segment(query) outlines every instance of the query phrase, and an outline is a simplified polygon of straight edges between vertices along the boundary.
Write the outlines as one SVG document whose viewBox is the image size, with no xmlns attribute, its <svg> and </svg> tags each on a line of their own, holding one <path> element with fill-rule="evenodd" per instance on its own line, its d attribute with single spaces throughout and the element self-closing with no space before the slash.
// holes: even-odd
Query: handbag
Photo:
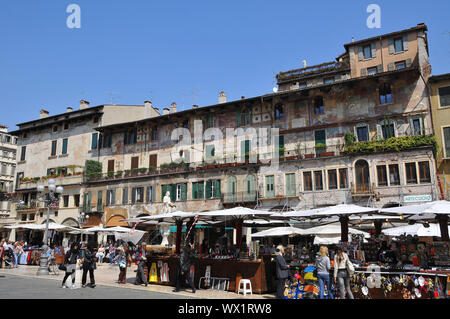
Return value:
<svg viewBox="0 0 450 319">
<path fill-rule="evenodd" d="M 352 263 L 349 259 L 347 259 L 346 266 L 347 270 L 349 274 L 349 275 L 353 275 L 353 274 L 355 271 L 355 269 Z"/>
<path fill-rule="evenodd" d="M 67 269 L 67 268 L 64 264 L 60 264 L 58 268 L 58 269 L 62 271 L 66 271 Z"/>
</svg>

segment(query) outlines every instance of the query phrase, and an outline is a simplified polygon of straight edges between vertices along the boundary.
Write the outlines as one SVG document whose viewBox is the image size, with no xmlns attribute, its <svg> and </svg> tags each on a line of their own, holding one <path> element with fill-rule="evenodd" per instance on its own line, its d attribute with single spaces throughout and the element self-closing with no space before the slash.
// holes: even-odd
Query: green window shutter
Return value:
<svg viewBox="0 0 450 319">
<path fill-rule="evenodd" d="M 57 141 L 52 141 L 51 156 L 55 156 L 56 154 L 57 145 Z"/>
<path fill-rule="evenodd" d="M 296 193 L 295 174 L 286 174 L 286 195 L 289 196 L 295 196 L 296 194 Z"/>
<path fill-rule="evenodd" d="M 187 183 L 182 183 L 181 186 L 181 199 L 182 201 L 186 201 L 187 199 Z"/>
<path fill-rule="evenodd" d="M 98 139 L 98 133 L 93 133 L 92 136 L 91 148 L 92 150 L 97 149 Z"/>
<path fill-rule="evenodd" d="M 205 150 L 206 158 L 208 159 L 212 159 L 210 158 L 214 157 L 214 145 L 206 145 L 205 148 L 206 148 Z"/>
<path fill-rule="evenodd" d="M 237 111 L 236 112 L 236 126 L 239 127 L 241 126 L 241 111 L 239 110 Z"/>
<path fill-rule="evenodd" d="M 271 198 L 275 197 L 274 188 L 274 176 L 266 176 L 266 198 Z"/>
<path fill-rule="evenodd" d="M 209 180 L 207 181 L 206 182 L 206 189 L 205 191 L 206 195 L 206 199 L 210 199 L 212 196 L 211 190 L 212 182 L 213 181 Z"/>
<path fill-rule="evenodd" d="M 87 208 L 86 212 L 90 212 L 91 210 L 91 209 L 92 193 L 90 192 L 88 192 L 88 201 Z"/>
<path fill-rule="evenodd" d="M 85 193 L 83 196 L 83 212 L 87 212 L 87 205 L 88 199 L 88 195 Z"/>
<path fill-rule="evenodd" d="M 66 137 L 64 140 L 63 138 L 62 153 L 63 154 L 67 154 L 68 143 L 68 139 Z"/>
<path fill-rule="evenodd" d="M 192 199 L 198 199 L 198 193 L 197 191 L 198 183 L 194 182 L 193 184 L 192 182 Z"/>
<path fill-rule="evenodd" d="M 177 189 L 177 185 L 175 184 L 171 184 L 170 186 L 170 190 L 169 190 L 171 194 L 170 197 L 172 202 L 175 202 L 176 201 Z"/>
<path fill-rule="evenodd" d="M 204 197 L 204 182 L 200 182 L 198 183 L 197 184 L 198 198 L 201 199 L 205 198 Z"/>
<path fill-rule="evenodd" d="M 156 200 L 156 186 L 154 189 L 152 185 L 151 200 L 153 202 L 157 201 Z"/>
<path fill-rule="evenodd" d="M 219 180 L 215 180 L 214 183 L 214 198 L 221 198 L 221 181 Z"/>
<path fill-rule="evenodd" d="M 115 197 L 116 191 L 115 189 L 111 191 L 111 203 L 109 204 L 114 205 L 116 204 Z"/>
</svg>

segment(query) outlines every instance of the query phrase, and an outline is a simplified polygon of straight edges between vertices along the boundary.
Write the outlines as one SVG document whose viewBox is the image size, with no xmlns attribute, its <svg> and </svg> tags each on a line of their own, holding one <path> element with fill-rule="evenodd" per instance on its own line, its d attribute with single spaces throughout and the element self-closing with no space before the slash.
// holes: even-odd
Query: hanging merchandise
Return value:
<svg viewBox="0 0 450 319">
<path fill-rule="evenodd" d="M 149 278 L 149 282 L 158 282 L 157 269 L 157 264 L 153 262 L 154 263 L 151 263 L 150 273 Z"/>
</svg>

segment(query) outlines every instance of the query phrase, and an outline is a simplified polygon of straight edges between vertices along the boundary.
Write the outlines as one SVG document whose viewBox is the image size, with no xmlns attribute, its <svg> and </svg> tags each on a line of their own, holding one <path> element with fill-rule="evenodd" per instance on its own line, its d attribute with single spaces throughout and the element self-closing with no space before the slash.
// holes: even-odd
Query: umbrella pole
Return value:
<svg viewBox="0 0 450 319">
<path fill-rule="evenodd" d="M 176 254 L 180 254 L 181 242 L 181 234 L 182 222 L 181 220 L 177 220 L 176 225 Z"/>
<path fill-rule="evenodd" d="M 449 241 L 448 224 L 448 215 L 437 215 L 436 218 L 439 223 L 440 226 L 441 236 L 442 241 Z"/>
<path fill-rule="evenodd" d="M 376 220 L 374 221 L 375 229 L 375 238 L 378 238 L 381 233 L 383 222 L 382 220 Z"/>
<path fill-rule="evenodd" d="M 341 242 L 348 242 L 348 223 L 349 219 L 348 216 L 342 216 L 339 218 L 341 225 Z"/>
</svg>

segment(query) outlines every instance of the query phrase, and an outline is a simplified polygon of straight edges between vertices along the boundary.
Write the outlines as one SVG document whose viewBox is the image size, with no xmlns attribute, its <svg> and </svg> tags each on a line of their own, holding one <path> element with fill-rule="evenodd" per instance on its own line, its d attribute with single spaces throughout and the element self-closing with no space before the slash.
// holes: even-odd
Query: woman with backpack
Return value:
<svg viewBox="0 0 450 319">
<path fill-rule="evenodd" d="M 70 275 L 72 279 L 72 285 L 70 288 L 75 288 L 75 273 L 77 261 L 80 256 L 79 244 L 75 242 L 71 244 L 71 248 L 67 251 L 64 264 L 65 264 L 65 275 L 62 284 L 62 288 L 69 288 L 66 284 L 66 280 Z"/>
</svg>

